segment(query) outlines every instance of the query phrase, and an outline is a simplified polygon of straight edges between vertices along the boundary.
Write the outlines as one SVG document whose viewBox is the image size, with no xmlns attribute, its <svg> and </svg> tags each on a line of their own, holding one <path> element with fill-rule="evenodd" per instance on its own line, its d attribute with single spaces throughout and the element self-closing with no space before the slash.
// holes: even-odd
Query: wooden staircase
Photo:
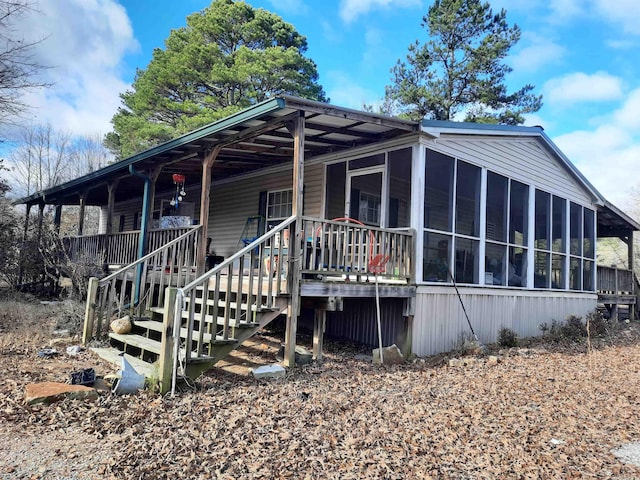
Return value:
<svg viewBox="0 0 640 480">
<path fill-rule="evenodd" d="M 193 252 L 179 250 L 191 245 L 180 237 L 103 280 L 93 279 L 90 283 L 84 332 L 85 344 L 92 338 L 101 337 L 110 320 L 128 314 L 132 320 L 133 328 L 129 334 L 108 333 L 109 342 L 114 349 L 95 349 L 96 353 L 109 360 L 117 362 L 123 353 L 137 362 L 139 373 L 156 378 L 162 392 L 167 392 L 174 378 L 181 375 L 194 379 L 238 347 L 255 333 L 287 310 L 290 298 L 288 287 L 290 283 L 285 266 L 288 262 L 287 254 L 280 255 L 277 272 L 265 258 L 273 251 L 286 252 L 281 232 L 295 224 L 295 217 L 291 217 L 211 270 L 194 279 Z M 186 233 L 195 239 L 195 232 Z"/>
</svg>

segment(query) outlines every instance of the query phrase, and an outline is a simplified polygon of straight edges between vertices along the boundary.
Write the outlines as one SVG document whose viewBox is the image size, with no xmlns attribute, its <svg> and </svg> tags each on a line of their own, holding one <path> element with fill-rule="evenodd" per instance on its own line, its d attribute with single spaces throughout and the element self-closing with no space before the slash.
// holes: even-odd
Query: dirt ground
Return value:
<svg viewBox="0 0 640 480">
<path fill-rule="evenodd" d="M 69 302 L 42 306 L 35 298 L 0 299 L 0 479 L 174 479 L 178 478 L 409 479 L 495 479 L 640 478 L 640 468 L 620 462 L 610 451 L 640 438 L 640 325 L 633 322 L 590 342 L 560 344 L 539 341 L 498 355 L 499 362 L 494 364 L 487 356 L 467 356 L 467 366 L 451 367 L 447 361 L 456 354 L 414 360 L 400 366 L 376 366 L 361 358 L 362 350 L 340 343 L 327 341 L 325 362 L 294 369 L 283 379 L 259 382 L 246 375 L 247 367 L 274 362 L 280 333 L 264 332 L 242 354 L 200 378 L 193 387 L 172 398 L 147 392 L 119 397 L 103 391 L 96 401 L 64 401 L 48 406 L 25 406 L 25 385 L 40 381 L 66 381 L 71 371 L 91 366 L 101 375 L 116 370 L 88 352 L 72 358 L 64 354 L 51 359 L 38 358 L 37 352 L 52 342 L 60 352 L 78 339 L 51 334 L 56 329 L 78 330 L 83 307 Z"/>
</svg>

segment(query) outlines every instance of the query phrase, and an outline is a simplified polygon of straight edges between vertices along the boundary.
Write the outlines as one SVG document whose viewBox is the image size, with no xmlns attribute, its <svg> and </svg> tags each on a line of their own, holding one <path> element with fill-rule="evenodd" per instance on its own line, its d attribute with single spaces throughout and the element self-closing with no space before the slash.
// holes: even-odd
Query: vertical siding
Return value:
<svg viewBox="0 0 640 480">
<path fill-rule="evenodd" d="M 371 346 L 378 347 L 377 324 L 377 317 L 375 299 L 371 298 L 356 299 L 350 298 L 344 298 L 344 312 L 327 312 L 327 317 L 325 334 L 333 337 L 352 341 Z M 383 344 L 387 346 L 400 341 L 406 330 L 406 320 L 403 316 L 403 299 L 383 298 L 380 302 L 381 312 L 381 325 Z"/>
<path fill-rule="evenodd" d="M 484 166 L 493 171 L 527 183 L 533 184 L 537 187 L 569 198 L 574 201 L 584 204 L 591 204 L 591 198 L 579 183 L 562 167 L 558 161 L 543 149 L 535 138 L 508 138 L 480 137 L 476 138 L 449 136 L 443 136 L 428 147 L 446 154 Z"/>
<path fill-rule="evenodd" d="M 563 321 L 568 315 L 575 314 L 583 317 L 596 308 L 596 294 L 573 294 L 564 292 L 538 291 L 515 292 L 507 290 L 461 289 L 461 297 L 475 332 L 482 343 L 492 343 L 496 341 L 498 332 L 501 327 L 511 328 L 521 337 L 537 336 L 542 333 L 538 326 L 544 322 L 549 324 L 554 320 Z M 460 346 L 461 340 L 471 335 L 469 328 L 457 295 L 452 287 L 419 287 L 416 299 L 416 310 L 413 327 L 412 351 L 418 355 L 430 355 L 452 350 Z"/>
</svg>

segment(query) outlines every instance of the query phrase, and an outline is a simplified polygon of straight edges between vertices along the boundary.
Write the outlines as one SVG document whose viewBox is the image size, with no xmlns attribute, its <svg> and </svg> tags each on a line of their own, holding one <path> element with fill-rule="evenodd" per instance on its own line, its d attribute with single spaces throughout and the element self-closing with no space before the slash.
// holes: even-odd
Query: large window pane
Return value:
<svg viewBox="0 0 640 480">
<path fill-rule="evenodd" d="M 457 237 L 455 241 L 455 280 L 459 283 L 471 283 L 475 284 L 479 283 L 478 276 L 478 256 L 479 242 L 480 241 Z"/>
<path fill-rule="evenodd" d="M 590 291 L 595 291 L 594 285 L 593 276 L 594 261 L 583 260 L 583 290 Z"/>
<path fill-rule="evenodd" d="M 410 227 L 410 221 L 411 192 L 412 164 L 412 148 L 407 148 L 394 151 L 388 153 L 389 169 L 389 198 L 388 227 L 392 228 L 401 227 Z"/>
<path fill-rule="evenodd" d="M 527 274 L 526 270 L 527 262 L 527 250 L 520 247 L 509 247 L 509 267 L 508 276 L 509 274 L 508 282 L 509 286 L 526 286 L 526 280 Z"/>
<path fill-rule="evenodd" d="M 566 200 L 557 196 L 553 196 L 552 203 L 553 201 L 552 210 L 552 250 L 555 252 L 565 252 L 566 232 Z"/>
<path fill-rule="evenodd" d="M 594 258 L 595 254 L 595 250 L 594 245 L 595 241 L 594 226 L 594 213 L 591 209 L 584 208 L 584 224 L 583 251 L 583 256 L 589 258 Z"/>
<path fill-rule="evenodd" d="M 508 181 L 506 177 L 490 172 L 487 173 L 487 195 L 486 218 L 486 239 L 506 242 L 507 198 L 508 200 Z"/>
<path fill-rule="evenodd" d="M 575 290 L 582 290 L 582 278 L 581 259 L 572 257 L 570 259 L 570 268 L 569 275 L 570 289 Z"/>
<path fill-rule="evenodd" d="M 480 184 L 481 174 L 481 169 L 477 167 L 464 162 L 458 161 L 456 193 L 456 232 L 460 234 L 478 237 L 479 233 Z"/>
<path fill-rule="evenodd" d="M 541 249 L 549 249 L 550 239 L 550 220 L 549 216 L 550 208 L 550 194 L 536 189 L 535 196 L 535 247 Z"/>
<path fill-rule="evenodd" d="M 507 246 L 487 242 L 485 250 L 485 285 L 506 285 L 506 273 L 508 265 L 506 258 Z"/>
<path fill-rule="evenodd" d="M 452 200 L 454 168 L 454 159 L 447 156 L 427 149 L 426 162 L 425 195 L 425 227 L 433 229 L 448 231 L 452 231 Z"/>
<path fill-rule="evenodd" d="M 427 232 L 424 233 L 423 271 L 423 280 L 433 282 L 450 282 L 449 263 L 451 243 L 451 236 Z"/>
<path fill-rule="evenodd" d="M 521 183 L 511 180 L 509 226 L 509 242 L 518 245 L 525 245 L 527 241 L 528 205 L 529 187 Z"/>
<path fill-rule="evenodd" d="M 534 288 L 549 288 L 550 282 L 550 254 L 545 252 L 537 251 L 535 252 L 534 267 Z"/>
<path fill-rule="evenodd" d="M 558 289 L 565 289 L 565 268 L 566 256 L 564 255 L 552 254 L 552 269 L 551 288 Z"/>
<path fill-rule="evenodd" d="M 582 211 L 582 207 L 572 202 L 570 205 L 570 253 L 573 255 L 581 255 L 582 253 L 581 249 L 582 245 L 582 222 L 583 218 Z"/>
</svg>

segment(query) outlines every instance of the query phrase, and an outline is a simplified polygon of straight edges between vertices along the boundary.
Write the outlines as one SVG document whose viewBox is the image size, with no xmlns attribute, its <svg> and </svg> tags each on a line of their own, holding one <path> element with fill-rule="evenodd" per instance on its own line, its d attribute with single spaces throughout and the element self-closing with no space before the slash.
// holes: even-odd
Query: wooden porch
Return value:
<svg viewBox="0 0 640 480">
<path fill-rule="evenodd" d="M 635 319 L 637 316 L 638 295 L 640 294 L 640 285 L 633 271 L 615 267 L 597 266 L 597 283 L 598 303 L 604 305 L 609 313 L 611 319 L 617 320 L 619 313 L 619 306 L 623 306 L 628 309 L 630 319 Z"/>
</svg>

